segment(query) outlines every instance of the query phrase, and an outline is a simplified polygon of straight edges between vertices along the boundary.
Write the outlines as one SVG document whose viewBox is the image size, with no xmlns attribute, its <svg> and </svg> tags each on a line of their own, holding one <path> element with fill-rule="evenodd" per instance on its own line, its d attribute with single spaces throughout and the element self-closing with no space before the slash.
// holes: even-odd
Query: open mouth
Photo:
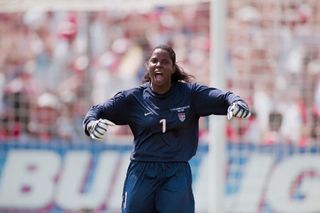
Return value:
<svg viewBox="0 0 320 213">
<path fill-rule="evenodd" d="M 162 81 L 164 78 L 162 73 L 160 72 L 155 72 L 154 77 L 155 81 Z"/>
</svg>

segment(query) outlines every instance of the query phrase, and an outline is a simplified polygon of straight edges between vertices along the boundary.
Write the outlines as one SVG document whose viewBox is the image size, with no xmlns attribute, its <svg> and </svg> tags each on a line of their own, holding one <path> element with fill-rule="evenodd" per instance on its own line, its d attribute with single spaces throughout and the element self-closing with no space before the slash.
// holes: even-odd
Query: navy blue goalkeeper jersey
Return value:
<svg viewBox="0 0 320 213">
<path fill-rule="evenodd" d="M 119 92 L 112 98 L 101 104 L 96 105 L 90 108 L 84 119 L 84 128 L 91 121 L 103 118 L 111 121 L 118 125 L 129 125 L 134 137 L 134 145 L 130 160 L 145 161 L 160 161 L 164 162 L 181 161 L 189 161 L 195 154 L 197 149 L 198 143 L 199 117 L 213 114 L 218 115 L 226 115 L 228 106 L 233 102 L 241 98 L 230 92 L 224 92 L 218 89 L 209 87 L 195 83 L 189 83 L 177 82 L 172 85 L 170 90 L 164 94 L 157 94 L 152 91 L 150 83 L 146 83 L 136 88 Z M 85 128 L 85 134 L 90 135 Z"/>
</svg>

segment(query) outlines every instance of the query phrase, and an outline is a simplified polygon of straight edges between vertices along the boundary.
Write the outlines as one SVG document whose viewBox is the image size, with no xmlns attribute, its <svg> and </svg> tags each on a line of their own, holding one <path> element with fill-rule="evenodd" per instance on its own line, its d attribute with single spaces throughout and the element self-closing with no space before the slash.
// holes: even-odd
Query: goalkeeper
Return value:
<svg viewBox="0 0 320 213">
<path fill-rule="evenodd" d="M 196 154 L 198 143 L 199 117 L 213 115 L 227 115 L 229 121 L 232 117 L 245 118 L 250 117 L 250 112 L 246 103 L 238 96 L 230 92 L 224 92 L 216 88 L 212 88 L 191 82 L 192 76 L 183 71 L 176 63 L 176 56 L 174 51 L 170 46 L 162 45 L 153 49 L 152 53 L 145 65 L 147 70 L 143 80 L 143 84 L 135 88 L 119 92 L 112 98 L 100 104 L 91 107 L 85 117 L 83 123 L 85 133 L 93 139 L 101 140 L 110 125 L 129 125 L 134 137 L 134 145 L 123 189 L 122 213 L 194 213 L 195 209 L 192 187 L 192 176 L 188 161 Z"/>
</svg>

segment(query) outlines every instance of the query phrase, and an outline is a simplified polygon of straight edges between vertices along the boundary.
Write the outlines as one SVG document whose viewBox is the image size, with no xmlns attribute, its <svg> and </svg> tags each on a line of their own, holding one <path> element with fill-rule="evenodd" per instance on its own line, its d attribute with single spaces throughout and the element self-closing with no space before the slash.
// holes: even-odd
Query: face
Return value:
<svg viewBox="0 0 320 213">
<path fill-rule="evenodd" d="M 162 93 L 166 92 L 170 89 L 171 85 L 171 77 L 174 72 L 174 65 L 171 59 L 169 54 L 166 50 L 158 48 L 154 50 L 150 58 L 147 63 L 147 67 L 151 81 L 153 91 L 158 93 Z"/>
</svg>

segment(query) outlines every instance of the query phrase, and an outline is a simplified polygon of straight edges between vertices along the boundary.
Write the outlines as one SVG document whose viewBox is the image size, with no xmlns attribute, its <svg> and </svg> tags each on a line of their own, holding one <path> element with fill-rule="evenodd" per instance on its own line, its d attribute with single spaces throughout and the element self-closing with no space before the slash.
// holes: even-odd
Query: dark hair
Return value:
<svg viewBox="0 0 320 213">
<path fill-rule="evenodd" d="M 183 68 L 176 64 L 176 55 L 174 51 L 170 46 L 166 45 L 160 45 L 153 48 L 152 53 L 157 49 L 161 49 L 167 51 L 169 54 L 173 64 L 175 71 L 172 75 L 172 82 L 184 81 L 185 82 L 190 82 L 192 78 L 194 78 L 195 77 L 191 75 L 186 73 L 183 69 Z M 147 70 L 142 80 L 142 83 L 150 82 L 151 81 L 149 75 L 148 70 Z M 149 60 L 151 56 L 147 59 Z"/>
</svg>

